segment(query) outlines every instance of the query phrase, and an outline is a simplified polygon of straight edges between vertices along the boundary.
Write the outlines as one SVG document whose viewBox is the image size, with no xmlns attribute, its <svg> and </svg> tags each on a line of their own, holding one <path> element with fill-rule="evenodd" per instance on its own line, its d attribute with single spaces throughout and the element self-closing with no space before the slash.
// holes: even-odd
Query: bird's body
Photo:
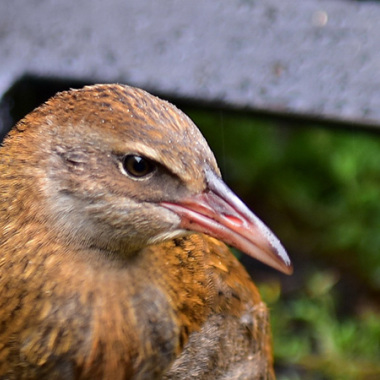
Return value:
<svg viewBox="0 0 380 380">
<path fill-rule="evenodd" d="M 219 237 L 282 270 L 289 271 L 289 264 L 277 241 L 233 196 L 222 182 L 213 156 L 200 133 L 190 120 L 173 106 L 137 89 L 118 85 L 99 85 L 59 94 L 18 123 L 0 150 L 0 380 L 27 379 L 113 379 L 271 379 L 273 375 L 267 310 L 249 276 L 224 244 L 213 238 L 189 231 L 203 232 Z M 247 237 L 235 237 L 240 229 L 248 230 L 255 222 L 258 226 L 258 239 L 253 246 Z M 262 258 L 261 244 L 268 259 Z"/>
</svg>

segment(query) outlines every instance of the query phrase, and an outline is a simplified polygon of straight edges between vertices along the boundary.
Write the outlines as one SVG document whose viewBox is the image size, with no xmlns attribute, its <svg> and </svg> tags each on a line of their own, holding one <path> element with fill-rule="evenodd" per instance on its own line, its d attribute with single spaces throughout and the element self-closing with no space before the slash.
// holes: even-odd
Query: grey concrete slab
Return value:
<svg viewBox="0 0 380 380">
<path fill-rule="evenodd" d="M 63 1 L 45 0 L 3 0 L 0 4 L 0 97 L 15 80 L 24 74 L 102 82 L 118 81 L 135 85 L 164 94 L 209 101 L 220 101 L 232 106 L 286 113 L 313 115 L 346 121 L 380 125 L 380 4 L 376 2 L 359 2 L 351 0 L 222 0 L 215 1 L 187 0 L 67 0 Z"/>
</svg>

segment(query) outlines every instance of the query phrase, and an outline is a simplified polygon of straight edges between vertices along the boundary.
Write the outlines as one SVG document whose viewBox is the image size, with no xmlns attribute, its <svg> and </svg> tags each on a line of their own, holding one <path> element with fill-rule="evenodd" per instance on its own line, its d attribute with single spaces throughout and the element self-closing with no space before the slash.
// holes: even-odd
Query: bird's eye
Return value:
<svg viewBox="0 0 380 380">
<path fill-rule="evenodd" d="M 128 175 L 135 178 L 141 178 L 146 176 L 151 173 L 155 170 L 155 164 L 151 161 L 143 157 L 136 155 L 126 155 L 122 161 L 123 168 Z"/>
</svg>

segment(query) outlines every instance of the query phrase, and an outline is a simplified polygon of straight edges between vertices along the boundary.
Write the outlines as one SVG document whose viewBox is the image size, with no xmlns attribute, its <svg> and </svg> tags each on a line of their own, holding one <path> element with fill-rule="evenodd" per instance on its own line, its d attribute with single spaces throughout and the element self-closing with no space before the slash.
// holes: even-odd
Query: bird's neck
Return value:
<svg viewBox="0 0 380 380">
<path fill-rule="evenodd" d="M 48 334 L 58 334 L 51 326 L 61 326 L 64 341 L 57 341 L 62 350 L 69 349 L 71 341 L 80 342 L 75 349 L 77 357 L 82 357 L 86 367 L 97 361 L 102 361 L 104 373 L 115 373 L 124 357 L 136 357 L 139 368 L 126 367 L 130 372 L 146 371 L 152 374 L 167 367 L 181 351 L 192 331 L 198 330 L 207 317 L 210 310 L 208 304 L 208 283 L 203 263 L 202 240 L 179 239 L 148 247 L 131 257 L 117 257 L 90 247 L 76 246 L 74 242 L 64 241 L 45 226 L 34 220 L 30 220 L 24 224 L 14 227 L 12 238 L 1 245 L 0 253 L 6 264 L 5 273 L 12 274 L 3 279 L 7 287 L 16 289 L 18 293 L 12 296 L 23 301 L 23 294 L 28 294 L 28 303 L 39 305 L 34 309 L 28 309 L 28 315 L 15 313 L 15 326 L 22 321 L 43 320 Z M 107 354 L 114 351 L 115 344 L 120 344 L 119 354 L 111 358 Z M 17 286 L 11 282 L 17 277 Z M 20 288 L 20 284 L 25 284 L 25 289 Z M 23 233 L 17 233 L 18 227 Z"/>
</svg>

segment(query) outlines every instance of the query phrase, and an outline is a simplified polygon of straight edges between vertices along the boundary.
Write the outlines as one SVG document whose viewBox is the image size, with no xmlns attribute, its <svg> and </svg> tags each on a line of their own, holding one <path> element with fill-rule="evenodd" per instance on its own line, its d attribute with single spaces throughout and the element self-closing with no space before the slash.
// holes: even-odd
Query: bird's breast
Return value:
<svg viewBox="0 0 380 380">
<path fill-rule="evenodd" d="M 25 256 L 19 258 L 16 252 L 6 260 L 8 267 L 0 281 L 10 302 L 0 315 L 7 322 L 6 331 L 0 332 L 0 357 L 4 359 L 0 369 L 0 374 L 7 373 L 7 369 L 23 365 L 23 373 L 33 378 L 43 378 L 44 373 L 65 372 L 65 379 L 107 379 L 160 378 L 171 365 L 183 362 L 190 358 L 194 363 L 202 359 L 190 356 L 197 352 L 192 347 L 201 347 L 204 336 L 209 336 L 206 346 L 200 351 L 203 361 L 205 354 L 213 349 L 223 354 L 219 347 L 223 324 L 228 322 L 228 326 L 242 326 L 243 336 L 252 321 L 250 317 L 252 304 L 262 304 L 256 289 L 241 266 L 223 244 L 205 236 L 194 234 L 145 248 L 136 255 L 123 260 L 97 259 L 89 260 L 89 256 L 99 252 L 76 253 L 60 252 L 59 247 L 52 244 L 48 250 L 42 247 L 38 255 L 34 255 L 32 260 Z M 167 372 L 167 378 L 176 378 L 174 373 Z M 220 330 L 219 335 L 209 333 Z M 179 373 L 183 376 L 183 368 Z"/>
</svg>

